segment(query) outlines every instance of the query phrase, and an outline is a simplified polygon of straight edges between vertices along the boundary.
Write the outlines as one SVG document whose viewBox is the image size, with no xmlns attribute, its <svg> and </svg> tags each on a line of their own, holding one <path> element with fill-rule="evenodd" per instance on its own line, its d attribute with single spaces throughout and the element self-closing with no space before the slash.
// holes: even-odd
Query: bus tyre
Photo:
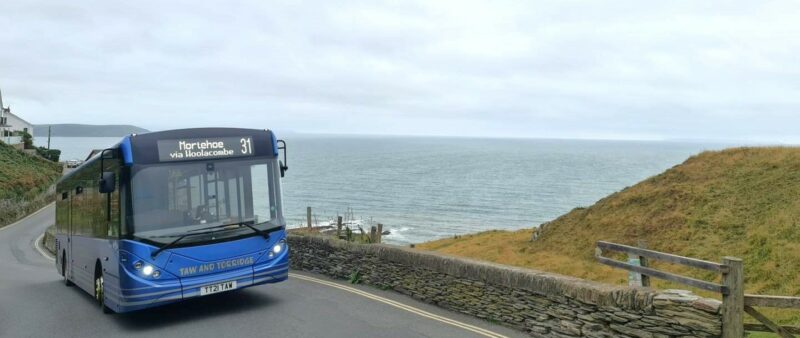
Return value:
<svg viewBox="0 0 800 338">
<path fill-rule="evenodd" d="M 61 266 L 61 272 L 65 286 L 70 287 L 70 286 L 74 285 L 69 279 L 66 273 L 66 255 L 62 253 Z"/>
<path fill-rule="evenodd" d="M 102 270 L 96 272 L 95 283 L 95 297 L 98 303 L 102 310 L 106 314 L 113 313 L 113 311 L 105 305 L 104 288 L 104 282 Z"/>
</svg>

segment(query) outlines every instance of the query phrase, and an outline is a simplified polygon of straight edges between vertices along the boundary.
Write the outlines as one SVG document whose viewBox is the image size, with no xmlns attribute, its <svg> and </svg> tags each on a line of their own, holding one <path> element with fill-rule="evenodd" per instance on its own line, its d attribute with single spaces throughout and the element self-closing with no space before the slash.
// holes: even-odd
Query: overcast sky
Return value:
<svg viewBox="0 0 800 338">
<path fill-rule="evenodd" d="M 241 126 L 301 132 L 633 139 L 729 139 L 763 142 L 800 142 L 800 3 L 793 1 L 508 1 L 306 1 L 302 2 L 246 1 L 76 1 L 0 0 L 0 89 L 14 112 L 34 123 L 134 124 L 153 130 L 201 126 Z"/>
</svg>

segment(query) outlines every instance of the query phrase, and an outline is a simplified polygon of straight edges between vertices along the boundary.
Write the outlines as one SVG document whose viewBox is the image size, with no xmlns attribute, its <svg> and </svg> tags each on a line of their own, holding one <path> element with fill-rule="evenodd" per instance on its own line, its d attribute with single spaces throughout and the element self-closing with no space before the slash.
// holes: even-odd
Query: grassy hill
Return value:
<svg viewBox="0 0 800 338">
<path fill-rule="evenodd" d="M 588 208 L 578 208 L 544 225 L 539 238 L 531 243 L 532 228 L 515 232 L 493 231 L 425 243 L 416 247 L 433 250 L 611 283 L 627 283 L 626 272 L 597 264 L 593 258 L 595 242 L 599 240 L 635 245 L 641 241 L 651 249 L 714 261 L 728 255 L 744 258 L 746 288 L 749 293 L 784 295 L 800 295 L 800 148 L 772 147 L 768 148 L 740 148 L 701 153 L 666 171 L 605 198 Z M 705 279 L 712 279 L 710 274 L 677 266 L 660 266 L 666 270 Z M 657 281 L 656 287 L 687 287 Z M 796 324 L 800 317 L 792 316 Z"/>
<path fill-rule="evenodd" d="M 9 223 L 41 206 L 46 202 L 42 195 L 47 189 L 61 174 L 62 167 L 58 164 L 39 157 L 26 154 L 0 141 L 0 227 Z"/>
</svg>

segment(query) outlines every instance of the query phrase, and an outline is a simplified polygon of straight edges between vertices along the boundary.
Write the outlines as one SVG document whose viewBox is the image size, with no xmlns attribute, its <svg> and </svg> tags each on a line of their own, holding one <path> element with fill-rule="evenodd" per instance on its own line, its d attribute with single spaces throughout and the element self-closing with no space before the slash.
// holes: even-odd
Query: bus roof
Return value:
<svg viewBox="0 0 800 338">
<path fill-rule="evenodd" d="M 121 141 L 108 149 L 119 149 L 123 159 L 123 163 L 128 166 L 135 164 L 149 164 L 167 162 L 218 159 L 250 156 L 259 157 L 265 156 L 272 157 L 278 157 L 278 147 L 276 138 L 273 132 L 267 129 L 221 128 L 191 128 L 152 132 L 141 134 L 133 134 L 123 137 Z M 92 153 L 83 164 L 59 180 L 61 182 L 97 160 L 102 151 Z"/>
<path fill-rule="evenodd" d="M 260 156 L 278 157 L 277 142 L 273 133 L 269 130 L 261 129 L 223 128 L 194 128 L 163 131 L 127 136 L 119 143 L 125 165 L 145 163 L 149 164 L 165 162 L 198 160 L 219 159 L 231 157 Z M 250 146 L 246 149 L 242 147 Z"/>
</svg>

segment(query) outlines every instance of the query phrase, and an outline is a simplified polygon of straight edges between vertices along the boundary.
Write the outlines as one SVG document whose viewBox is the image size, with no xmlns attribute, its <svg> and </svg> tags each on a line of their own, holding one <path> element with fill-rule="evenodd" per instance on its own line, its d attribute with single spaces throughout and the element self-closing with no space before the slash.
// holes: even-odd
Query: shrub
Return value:
<svg viewBox="0 0 800 338">
<path fill-rule="evenodd" d="M 24 149 L 32 149 L 34 148 L 33 144 L 33 140 L 32 135 L 26 132 L 22 132 L 22 136 L 21 136 L 23 145 L 24 144 Z"/>
<path fill-rule="evenodd" d="M 36 150 L 39 155 L 49 160 L 54 162 L 58 162 L 59 160 L 61 151 L 57 149 L 49 149 L 42 147 L 37 147 Z"/>
</svg>

